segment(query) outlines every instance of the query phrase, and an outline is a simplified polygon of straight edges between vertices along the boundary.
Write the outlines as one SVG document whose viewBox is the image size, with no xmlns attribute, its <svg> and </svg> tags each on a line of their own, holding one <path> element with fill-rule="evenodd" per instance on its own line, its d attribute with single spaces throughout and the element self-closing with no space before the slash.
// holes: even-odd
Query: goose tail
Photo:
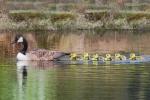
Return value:
<svg viewBox="0 0 150 100">
<path fill-rule="evenodd" d="M 70 55 L 72 53 L 63 53 L 66 55 Z"/>
<path fill-rule="evenodd" d="M 70 56 L 71 53 L 63 53 L 58 57 L 53 60 L 61 61 L 65 60 L 69 60 Z"/>
</svg>

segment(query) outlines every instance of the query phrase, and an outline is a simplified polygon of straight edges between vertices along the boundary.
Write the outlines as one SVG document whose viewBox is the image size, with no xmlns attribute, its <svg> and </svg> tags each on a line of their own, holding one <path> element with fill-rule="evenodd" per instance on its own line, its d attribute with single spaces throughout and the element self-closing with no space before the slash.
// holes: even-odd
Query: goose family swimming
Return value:
<svg viewBox="0 0 150 100">
<path fill-rule="evenodd" d="M 81 56 L 79 56 L 75 53 L 66 53 L 59 51 L 52 51 L 44 49 L 35 49 L 27 52 L 28 47 L 28 43 L 26 39 L 26 38 L 21 35 L 16 35 L 14 41 L 11 43 L 15 43 L 21 45 L 22 47 L 18 53 L 16 58 L 18 59 L 16 60 L 22 60 L 20 61 L 27 60 L 49 60 L 51 61 L 56 60 L 60 60 L 58 59 L 64 56 L 69 55 L 70 59 L 67 60 L 91 60 L 96 61 L 100 60 L 105 61 L 110 61 L 114 60 L 112 61 L 126 60 L 126 57 L 125 56 L 118 53 L 117 52 L 113 58 L 111 55 L 112 54 L 106 54 L 105 57 L 99 56 L 97 53 L 91 56 L 86 52 Z M 128 59 L 131 60 L 139 60 L 143 58 L 141 56 L 137 56 L 133 53 L 131 53 Z"/>
<path fill-rule="evenodd" d="M 21 45 L 22 47 L 18 53 L 16 58 L 18 59 L 16 60 L 52 60 L 50 61 L 55 60 L 57 60 L 61 57 L 69 54 L 70 53 L 66 53 L 59 51 L 52 51 L 44 49 L 35 49 L 27 52 L 28 47 L 28 43 L 26 39 L 26 38 L 21 35 L 16 35 L 14 41 L 11 43 L 13 44 L 15 43 Z"/>
</svg>

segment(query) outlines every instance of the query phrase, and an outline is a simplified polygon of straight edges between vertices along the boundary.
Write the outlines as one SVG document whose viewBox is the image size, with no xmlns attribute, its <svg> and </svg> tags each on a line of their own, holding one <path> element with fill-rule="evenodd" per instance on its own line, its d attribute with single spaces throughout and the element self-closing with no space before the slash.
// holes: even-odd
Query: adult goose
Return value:
<svg viewBox="0 0 150 100">
<path fill-rule="evenodd" d="M 66 53 L 59 51 L 51 51 L 44 49 L 35 49 L 27 52 L 28 47 L 28 43 L 26 39 L 21 35 L 16 35 L 14 41 L 11 43 L 13 44 L 15 43 L 21 45 L 22 47 L 18 53 L 16 58 L 18 59 L 16 60 L 23 60 L 21 61 L 26 60 L 48 60 L 52 61 L 53 60 L 57 60 L 61 57 L 69 54 L 70 53 Z"/>
</svg>

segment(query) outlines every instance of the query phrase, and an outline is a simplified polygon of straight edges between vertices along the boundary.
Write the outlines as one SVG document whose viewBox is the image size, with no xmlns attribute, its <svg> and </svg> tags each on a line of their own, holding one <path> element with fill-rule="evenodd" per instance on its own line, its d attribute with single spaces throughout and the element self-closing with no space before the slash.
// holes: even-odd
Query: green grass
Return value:
<svg viewBox="0 0 150 100">
<path fill-rule="evenodd" d="M 13 10 L 8 12 L 10 13 L 8 14 L 11 19 L 15 21 L 22 21 L 30 19 L 36 19 L 34 18 L 38 19 L 42 19 L 47 17 L 47 14 L 43 13 L 42 11 L 30 10 Z"/>
<path fill-rule="evenodd" d="M 134 9 L 143 10 L 144 11 L 148 9 L 150 9 L 150 4 L 148 3 L 126 3 L 125 5 L 125 9 L 130 9 L 128 10 Z"/>
<path fill-rule="evenodd" d="M 70 12 L 54 12 L 44 11 L 30 10 L 13 10 L 8 13 L 10 14 L 8 14 L 11 19 L 18 22 L 19 21 L 24 21 L 36 19 L 38 20 L 45 19 L 51 19 L 52 22 L 67 20 L 67 19 L 74 20 L 75 18 L 75 14 L 74 14 Z"/>
<path fill-rule="evenodd" d="M 70 20 L 75 20 L 76 16 L 76 15 L 70 12 L 51 12 L 50 16 L 52 23 L 54 22 L 61 21 L 69 19 Z"/>
<path fill-rule="evenodd" d="M 87 10 L 84 15 L 85 15 L 85 18 L 91 21 L 95 21 L 100 20 L 109 16 L 109 11 L 107 10 Z"/>
<path fill-rule="evenodd" d="M 150 19 L 150 12 L 136 11 L 126 11 L 128 10 L 124 11 L 126 10 L 120 11 L 122 10 L 115 12 L 110 11 L 112 10 L 89 10 L 85 12 L 85 18 L 86 18 L 92 21 L 102 20 L 104 18 L 108 18 L 112 16 L 113 16 L 114 19 L 125 18 L 129 21 L 136 20 L 138 20 L 142 18 Z"/>
<path fill-rule="evenodd" d="M 136 11 L 118 10 L 120 11 L 102 10 L 88 10 L 84 12 L 86 13 L 67 12 L 42 11 L 32 10 L 13 10 L 8 13 L 9 17 L 7 18 L 0 19 L 0 29 L 5 29 L 24 30 L 66 30 L 71 29 L 69 30 L 84 29 L 129 29 L 149 29 L 150 27 L 149 23 L 150 19 L 150 12 Z"/>
</svg>

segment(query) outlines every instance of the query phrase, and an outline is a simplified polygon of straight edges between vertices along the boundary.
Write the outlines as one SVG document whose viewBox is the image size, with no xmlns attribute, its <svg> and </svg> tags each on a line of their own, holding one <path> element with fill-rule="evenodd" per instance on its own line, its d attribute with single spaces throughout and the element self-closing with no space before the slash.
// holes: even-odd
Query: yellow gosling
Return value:
<svg viewBox="0 0 150 100">
<path fill-rule="evenodd" d="M 98 61 L 99 59 L 99 55 L 98 54 L 94 54 L 92 58 L 93 61 Z"/>
<path fill-rule="evenodd" d="M 122 55 L 121 56 L 122 60 L 126 60 L 127 59 L 126 56 Z"/>
<path fill-rule="evenodd" d="M 88 53 L 84 53 L 83 58 L 83 60 L 89 60 L 89 58 L 90 58 Z"/>
<path fill-rule="evenodd" d="M 77 54 L 75 53 L 71 53 L 70 58 L 70 60 L 77 60 Z"/>
<path fill-rule="evenodd" d="M 115 56 L 115 60 L 126 60 L 126 57 L 125 56 L 118 53 L 116 53 Z"/>
<path fill-rule="evenodd" d="M 115 56 L 115 60 L 122 60 L 121 55 L 118 53 L 116 53 Z"/>
<path fill-rule="evenodd" d="M 130 56 L 130 58 L 128 59 L 133 60 L 137 60 L 135 53 L 131 53 Z"/>
<path fill-rule="evenodd" d="M 105 56 L 104 61 L 112 61 L 112 59 L 111 54 L 106 54 L 106 58 Z"/>
<path fill-rule="evenodd" d="M 143 58 L 140 56 L 136 56 L 135 53 L 131 53 L 130 56 L 130 58 L 128 59 L 133 60 L 141 60 Z"/>
</svg>

